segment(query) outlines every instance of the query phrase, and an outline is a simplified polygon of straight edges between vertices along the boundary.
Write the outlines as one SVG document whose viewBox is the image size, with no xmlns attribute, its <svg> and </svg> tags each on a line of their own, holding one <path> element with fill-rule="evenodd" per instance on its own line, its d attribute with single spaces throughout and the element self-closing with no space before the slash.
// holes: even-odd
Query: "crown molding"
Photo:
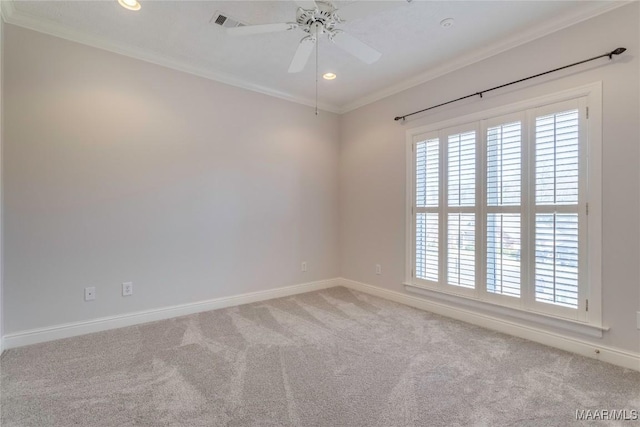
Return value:
<svg viewBox="0 0 640 427">
<path fill-rule="evenodd" d="M 83 32 L 70 29 L 55 22 L 18 11 L 15 7 L 13 0 L 0 0 L 0 5 L 4 22 L 74 42 L 90 46 L 186 73 L 236 87 L 311 107 L 315 107 L 315 101 L 311 99 L 300 97 L 292 94 L 242 80 L 225 73 L 216 72 L 189 64 L 185 61 L 180 61 L 148 50 L 110 41 L 105 38 L 93 36 Z M 318 109 L 334 113 L 340 113 L 340 107 L 325 103 L 318 103 Z"/>
<path fill-rule="evenodd" d="M 14 0 L 0 0 L 0 11 L 4 22 L 71 41 L 119 54 L 229 85 L 311 107 L 315 106 L 314 100 L 249 82 L 225 73 L 215 72 L 205 68 L 192 66 L 185 61 L 180 61 L 151 51 L 113 42 L 101 37 L 92 36 L 83 32 L 72 30 L 52 21 L 33 16 L 15 9 Z M 612 0 L 601 4 L 595 3 L 587 10 L 577 13 L 559 16 L 520 34 L 456 58 L 396 85 L 392 85 L 343 105 L 319 103 L 318 108 L 332 113 L 343 114 L 420 85 L 457 70 L 468 66 L 597 16 L 632 3 L 638 0 Z"/>
<path fill-rule="evenodd" d="M 468 66 L 504 52 L 571 26 L 626 5 L 638 0 L 614 0 L 601 4 L 594 3 L 592 7 L 579 13 L 559 16 L 533 28 L 502 41 L 490 45 L 486 47 L 458 57 L 419 75 L 366 96 L 344 105 L 338 113 L 343 114 L 417 86 L 457 70 Z"/>
</svg>

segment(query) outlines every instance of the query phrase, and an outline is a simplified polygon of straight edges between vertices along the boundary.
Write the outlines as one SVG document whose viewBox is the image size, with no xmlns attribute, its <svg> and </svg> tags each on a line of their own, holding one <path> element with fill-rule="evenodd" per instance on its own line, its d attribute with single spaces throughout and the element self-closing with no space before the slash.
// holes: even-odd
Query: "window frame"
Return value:
<svg viewBox="0 0 640 427">
<path fill-rule="evenodd" d="M 602 82 L 590 84 L 518 102 L 407 130 L 406 135 L 406 252 L 405 285 L 407 290 L 417 291 L 428 296 L 469 306 L 547 324 L 551 322 L 567 329 L 599 337 L 605 329 L 602 324 L 602 269 L 601 265 L 602 233 Z M 579 101 L 580 127 L 580 143 L 585 150 L 580 166 L 582 178 L 587 180 L 577 202 L 580 219 L 586 221 L 586 226 L 579 229 L 580 237 L 585 242 L 583 246 L 586 256 L 579 256 L 580 283 L 578 288 L 579 300 L 577 309 L 558 310 L 554 304 L 535 302 L 535 285 L 522 286 L 520 299 L 486 291 L 486 236 L 487 218 L 486 199 L 486 137 L 487 129 L 496 123 L 495 119 L 511 116 L 522 116 L 521 135 L 528 135 L 529 144 L 522 143 L 520 220 L 521 224 L 521 280 L 530 282 L 535 274 L 534 253 L 530 253 L 526 241 L 534 236 L 531 232 L 536 222 L 528 216 L 536 209 L 528 205 L 531 192 L 535 192 L 535 170 L 531 166 L 535 161 L 534 126 L 528 125 L 536 120 L 532 110 L 541 111 L 547 106 L 583 98 L 584 102 Z M 476 166 L 480 180 L 476 187 L 475 267 L 476 279 L 475 290 L 447 284 L 445 252 L 448 220 L 441 212 L 448 212 L 446 185 L 448 146 L 444 134 L 471 129 L 476 130 Z M 439 261 L 438 282 L 415 279 L 415 236 L 416 192 L 415 184 L 416 160 L 413 150 L 415 143 L 436 137 L 440 138 L 439 213 Z M 567 316 L 567 310 L 573 310 L 574 316 Z"/>
</svg>

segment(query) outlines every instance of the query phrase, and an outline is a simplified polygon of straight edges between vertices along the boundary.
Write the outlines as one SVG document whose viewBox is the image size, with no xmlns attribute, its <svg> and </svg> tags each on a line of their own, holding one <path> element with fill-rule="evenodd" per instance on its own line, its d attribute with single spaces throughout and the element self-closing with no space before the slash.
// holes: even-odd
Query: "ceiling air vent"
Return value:
<svg viewBox="0 0 640 427">
<path fill-rule="evenodd" d="M 219 25 L 225 28 L 229 28 L 243 26 L 247 25 L 227 15 L 217 11 L 213 16 L 210 22 L 214 24 Z"/>
</svg>

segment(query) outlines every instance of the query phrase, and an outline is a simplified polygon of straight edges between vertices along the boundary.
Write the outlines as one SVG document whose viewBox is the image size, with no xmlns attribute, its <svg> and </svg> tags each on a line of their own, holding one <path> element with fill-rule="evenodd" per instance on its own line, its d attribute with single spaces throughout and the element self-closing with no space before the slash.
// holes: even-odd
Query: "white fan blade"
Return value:
<svg viewBox="0 0 640 427">
<path fill-rule="evenodd" d="M 341 48 L 347 52 L 353 55 L 362 61 L 368 64 L 375 62 L 380 58 L 382 54 L 354 37 L 344 32 L 340 31 L 335 34 L 332 38 L 332 41 Z"/>
<path fill-rule="evenodd" d="M 226 31 L 229 35 L 239 36 L 244 35 L 249 35 L 285 31 L 295 29 L 298 25 L 294 23 L 278 23 L 274 24 L 270 24 L 254 25 L 242 26 L 227 28 Z"/>
<path fill-rule="evenodd" d="M 348 22 L 359 19 L 368 15 L 373 14 L 408 4 L 407 0 L 383 1 L 373 1 L 359 0 L 351 3 L 342 8 L 338 9 L 337 14 L 341 21 Z"/>
<path fill-rule="evenodd" d="M 317 8 L 317 4 L 312 0 L 296 0 L 295 3 L 301 8 L 305 10 L 313 10 Z"/>
<path fill-rule="evenodd" d="M 315 39 L 311 37 L 306 37 L 302 39 L 298 47 L 288 70 L 289 73 L 296 73 L 302 71 L 307 63 L 310 56 L 313 50 L 315 43 Z"/>
</svg>

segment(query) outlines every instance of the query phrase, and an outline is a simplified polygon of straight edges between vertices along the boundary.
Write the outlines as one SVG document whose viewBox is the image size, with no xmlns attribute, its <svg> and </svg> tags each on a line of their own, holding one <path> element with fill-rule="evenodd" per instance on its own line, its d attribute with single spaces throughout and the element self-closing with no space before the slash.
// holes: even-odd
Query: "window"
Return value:
<svg viewBox="0 0 640 427">
<path fill-rule="evenodd" d="M 408 254 L 407 273 L 409 285 L 477 300 L 488 303 L 599 326 L 601 322 L 600 295 L 600 119 L 600 85 L 596 84 L 554 95 L 415 130 L 408 131 L 410 168 L 408 188 Z M 589 114 L 589 109 L 598 113 L 598 117 Z"/>
</svg>

